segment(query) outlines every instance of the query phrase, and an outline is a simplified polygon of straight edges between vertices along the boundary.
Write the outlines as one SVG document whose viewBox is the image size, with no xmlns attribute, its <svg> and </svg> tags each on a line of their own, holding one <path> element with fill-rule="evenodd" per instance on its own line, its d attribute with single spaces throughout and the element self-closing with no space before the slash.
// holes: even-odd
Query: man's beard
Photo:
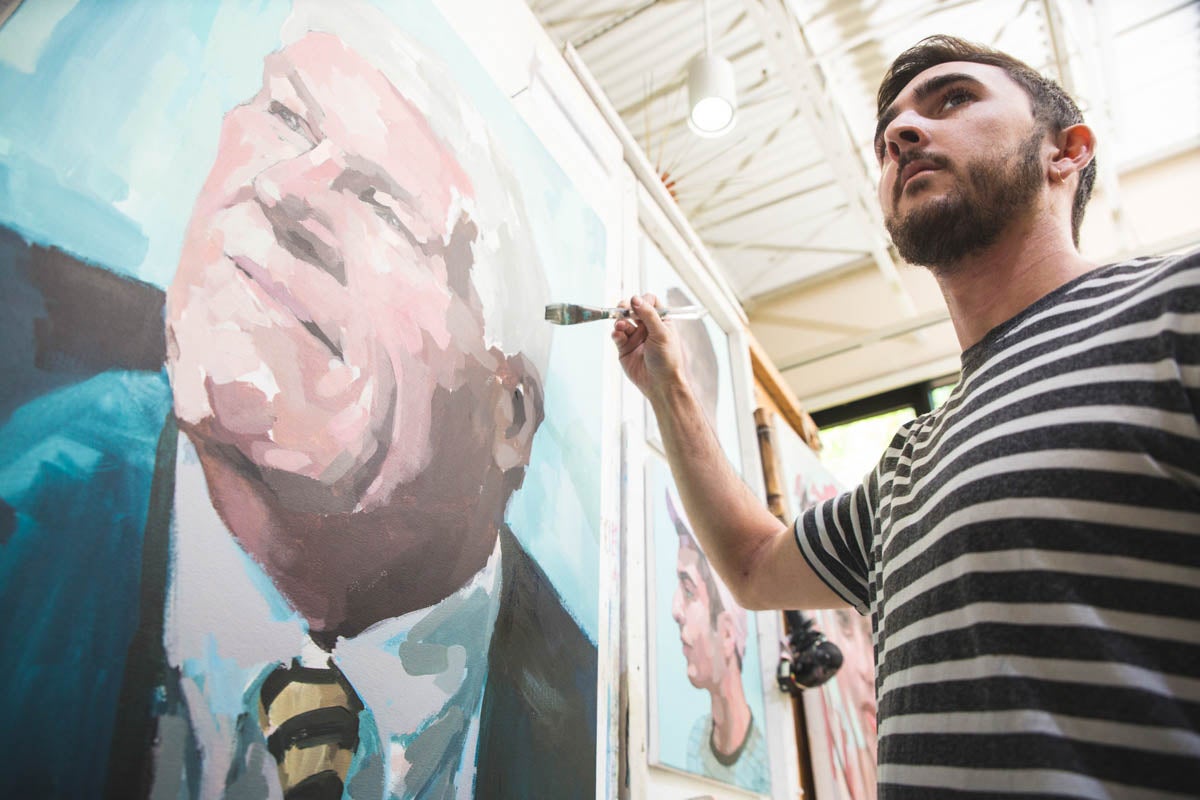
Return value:
<svg viewBox="0 0 1200 800">
<path fill-rule="evenodd" d="M 1045 133 L 1039 129 L 1025 142 L 1007 156 L 972 162 L 962 170 L 968 185 L 955 187 L 946 196 L 920 205 L 902 214 L 896 213 L 887 217 L 885 224 L 899 253 L 907 262 L 937 270 L 950 270 L 966 257 L 984 250 L 994 244 L 1007 227 L 1031 207 L 1042 184 L 1042 169 L 1040 152 Z M 921 158 L 933 161 L 945 170 L 950 168 L 945 159 L 914 153 L 898 166 L 898 171 L 908 162 Z M 892 206 L 898 206 L 900 190 Z"/>
</svg>

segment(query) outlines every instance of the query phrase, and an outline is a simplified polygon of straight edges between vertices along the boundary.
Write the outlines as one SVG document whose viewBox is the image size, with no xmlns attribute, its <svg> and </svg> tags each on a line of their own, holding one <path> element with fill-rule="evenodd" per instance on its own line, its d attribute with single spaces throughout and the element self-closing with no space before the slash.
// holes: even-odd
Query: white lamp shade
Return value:
<svg viewBox="0 0 1200 800">
<path fill-rule="evenodd" d="M 700 136 L 715 137 L 727 133 L 736 123 L 736 90 L 733 66 L 728 60 L 714 55 L 702 53 L 694 58 L 688 65 L 689 127 Z"/>
</svg>

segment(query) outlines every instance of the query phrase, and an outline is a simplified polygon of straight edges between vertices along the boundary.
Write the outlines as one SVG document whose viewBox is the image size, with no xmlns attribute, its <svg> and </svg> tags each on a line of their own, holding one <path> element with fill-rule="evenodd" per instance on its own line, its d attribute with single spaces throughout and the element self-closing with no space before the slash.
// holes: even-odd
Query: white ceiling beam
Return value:
<svg viewBox="0 0 1200 800">
<path fill-rule="evenodd" d="M 829 162 L 838 184 L 849 200 L 847 208 L 855 223 L 859 226 L 875 265 L 905 313 L 910 316 L 917 314 L 915 303 L 902 284 L 897 267 L 883 233 L 883 214 L 874 193 L 873 182 L 856 151 L 843 114 L 835 98 L 831 96 L 819 71 L 813 50 L 799 22 L 782 0 L 745 0 L 745 8 L 756 24 L 779 72 L 779 76 L 789 88 L 802 117 L 809 121 L 809 128 Z"/>
<path fill-rule="evenodd" d="M 571 40 L 571 44 L 577 49 L 584 47 L 633 19 L 658 4 L 662 0 L 646 0 L 635 5 L 622 9 L 607 9 L 602 11 L 577 16 L 567 21 L 590 21 L 597 18 L 605 20 L 598 27 L 584 32 Z M 558 20 L 550 24 L 558 24 Z"/>
<path fill-rule="evenodd" d="M 743 251 L 754 251 L 792 253 L 801 252 L 831 254 L 864 255 L 863 251 L 859 248 L 782 244 L 775 244 L 751 242 L 723 242 L 710 240 L 707 243 L 710 248 Z"/>
<path fill-rule="evenodd" d="M 718 218 L 705 218 L 701 209 L 686 209 L 695 226 L 699 229 L 710 229 L 758 213 L 762 211 L 805 196 L 830 187 L 833 183 L 825 181 L 820 183 L 806 186 L 788 192 L 782 195 L 776 195 L 755 205 Z M 753 193 L 747 192 L 742 195 L 740 199 L 751 197 Z M 721 206 L 707 210 L 712 211 L 720 210 Z"/>
<path fill-rule="evenodd" d="M 830 344 L 780 359 L 779 372 L 784 373 L 873 344 L 911 334 L 929 327 L 950 321 L 949 311 L 940 309 L 913 316 L 896 323 L 871 330 L 857 336 L 832 342 Z"/>
<path fill-rule="evenodd" d="M 651 165 L 647 156 L 573 46 L 566 44 L 562 51 L 565 60 L 621 143 L 626 161 L 643 187 L 704 268 L 706 274 L 728 302 L 742 325 L 748 327 L 748 319 L 729 282 L 726 274 L 713 259 L 710 252 L 663 184 L 661 178 Z"/>
<path fill-rule="evenodd" d="M 784 302 L 821 287 L 832 284 L 849 276 L 875 269 L 873 261 L 869 255 L 865 255 L 860 259 L 798 278 L 786 284 L 755 294 L 746 296 L 742 302 L 747 314 L 754 316 L 763 308 Z"/>
<path fill-rule="evenodd" d="M 818 62 L 822 62 L 828 59 L 840 57 L 871 41 L 882 41 L 887 39 L 898 31 L 913 27 L 914 23 L 921 21 L 938 14 L 980 2 L 980 0 L 938 0 L 916 8 L 904 7 L 898 15 L 884 19 L 878 19 L 878 15 L 873 16 L 870 24 L 856 34 L 837 39 L 834 45 L 816 55 Z M 874 13 L 875 9 L 864 9 L 862 13 L 863 18 Z M 821 17 L 819 13 L 809 21 L 816 21 Z M 881 1 L 875 6 L 883 6 Z"/>
</svg>

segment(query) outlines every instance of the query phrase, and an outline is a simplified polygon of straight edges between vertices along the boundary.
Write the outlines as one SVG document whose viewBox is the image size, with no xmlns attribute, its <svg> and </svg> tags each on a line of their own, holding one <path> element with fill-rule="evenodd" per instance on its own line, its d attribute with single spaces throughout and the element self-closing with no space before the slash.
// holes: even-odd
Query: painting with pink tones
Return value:
<svg viewBox="0 0 1200 800">
<path fill-rule="evenodd" d="M 9 792 L 26 797 L 570 798 L 595 796 L 606 711 L 599 708 L 601 400 L 591 372 L 607 354 L 605 336 L 554 342 L 542 308 L 557 297 L 601 297 L 606 285 L 606 226 L 430 0 L 161 3 L 22 3 L 0 29 L 0 329 L 6 341 L 0 402 L 0 664 L 7 676 L 0 764 Z"/>
<path fill-rule="evenodd" d="M 802 611 L 814 623 L 813 628 L 835 644 L 842 653 L 843 662 L 835 676 L 819 687 L 804 690 L 802 697 L 816 795 L 840 800 L 873 800 L 876 796 L 877 733 L 873 634 L 870 620 L 851 608 Z M 822 464 L 819 458 L 780 415 L 774 415 L 771 433 L 786 514 L 790 519 L 822 501 L 838 496 L 841 484 Z"/>
</svg>

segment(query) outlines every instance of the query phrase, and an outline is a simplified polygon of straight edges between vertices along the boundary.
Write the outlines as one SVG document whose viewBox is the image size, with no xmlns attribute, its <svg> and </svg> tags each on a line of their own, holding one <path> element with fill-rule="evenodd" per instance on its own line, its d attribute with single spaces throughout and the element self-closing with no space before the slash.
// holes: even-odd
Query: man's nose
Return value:
<svg viewBox="0 0 1200 800">
<path fill-rule="evenodd" d="M 345 155 L 329 139 L 323 139 L 313 147 L 290 157 L 281 158 L 255 176 L 254 183 L 261 202 L 272 204 L 278 203 L 289 197 L 301 197 L 309 195 L 315 186 L 331 185 L 345 168 Z"/>
<path fill-rule="evenodd" d="M 683 621 L 683 604 L 681 595 L 682 593 L 678 590 L 673 594 L 671 611 L 672 617 L 676 623 L 682 625 Z"/>
<path fill-rule="evenodd" d="M 899 160 L 900 156 L 907 151 L 926 147 L 929 142 L 929 134 L 922 117 L 914 111 L 908 110 L 901 113 L 889 123 L 884 133 L 884 138 L 888 157 L 894 160 Z"/>
<path fill-rule="evenodd" d="M 323 270 L 344 285 L 346 281 L 345 266 L 336 232 L 321 209 L 320 197 L 336 191 L 332 186 L 345 170 L 345 155 L 328 140 L 324 140 L 312 149 L 288 159 L 283 159 L 259 173 L 253 181 L 255 196 L 274 232 L 277 242 L 294 256 Z"/>
</svg>

